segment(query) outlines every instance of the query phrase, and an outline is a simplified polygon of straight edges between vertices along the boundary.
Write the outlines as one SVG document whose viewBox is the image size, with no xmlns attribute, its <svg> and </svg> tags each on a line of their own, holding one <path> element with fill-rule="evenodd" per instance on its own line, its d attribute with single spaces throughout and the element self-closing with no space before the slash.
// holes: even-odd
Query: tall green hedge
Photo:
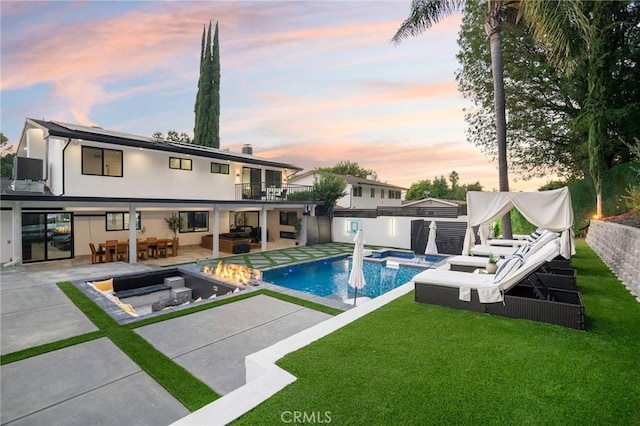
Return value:
<svg viewBox="0 0 640 426">
<path fill-rule="evenodd" d="M 637 174 L 633 168 L 638 168 L 640 165 L 638 162 L 632 162 L 619 165 L 607 171 L 604 176 L 603 183 L 603 215 L 610 216 L 621 214 L 629 211 L 629 207 L 623 198 L 627 193 L 631 185 L 636 185 L 640 184 Z M 574 224 L 574 230 L 578 230 L 588 225 L 589 221 L 596 212 L 596 199 L 593 181 L 591 178 L 585 178 L 569 185 L 575 217 Z"/>
</svg>

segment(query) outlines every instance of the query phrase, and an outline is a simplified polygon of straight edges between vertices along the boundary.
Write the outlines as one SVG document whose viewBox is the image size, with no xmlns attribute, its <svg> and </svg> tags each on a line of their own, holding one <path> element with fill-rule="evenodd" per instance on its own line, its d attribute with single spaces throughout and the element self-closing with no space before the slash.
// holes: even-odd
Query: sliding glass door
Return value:
<svg viewBox="0 0 640 426">
<path fill-rule="evenodd" d="M 73 250 L 72 213 L 22 213 L 22 262 L 26 263 L 50 260 L 65 259 L 69 259 L 73 257 Z"/>
</svg>

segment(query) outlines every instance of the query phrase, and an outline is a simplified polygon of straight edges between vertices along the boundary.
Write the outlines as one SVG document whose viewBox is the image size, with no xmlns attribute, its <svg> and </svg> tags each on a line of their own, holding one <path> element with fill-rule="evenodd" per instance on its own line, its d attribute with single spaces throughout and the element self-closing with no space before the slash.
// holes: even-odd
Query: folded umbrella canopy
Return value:
<svg viewBox="0 0 640 426">
<path fill-rule="evenodd" d="M 355 289 L 354 306 L 356 305 L 357 294 L 357 290 L 363 288 L 366 284 L 363 271 L 364 241 L 362 230 L 358 230 L 354 239 L 354 249 L 352 259 L 352 268 L 348 280 L 348 284 Z"/>
<path fill-rule="evenodd" d="M 436 243 L 436 231 L 437 227 L 435 221 L 431 221 L 431 223 L 429 227 L 430 231 L 429 230 L 428 242 L 425 250 L 425 254 L 438 254 L 438 251 Z"/>
</svg>

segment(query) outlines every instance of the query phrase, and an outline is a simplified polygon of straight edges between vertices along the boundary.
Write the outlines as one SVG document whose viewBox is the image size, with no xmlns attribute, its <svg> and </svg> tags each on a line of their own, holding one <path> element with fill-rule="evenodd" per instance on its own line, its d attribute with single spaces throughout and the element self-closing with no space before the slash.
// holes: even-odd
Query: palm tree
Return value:
<svg viewBox="0 0 640 426">
<path fill-rule="evenodd" d="M 575 44 L 575 30 L 587 34 L 588 23 L 583 13 L 580 0 L 555 1 L 545 0 L 487 0 L 487 9 L 485 13 L 485 30 L 489 38 L 491 54 L 498 152 L 499 184 L 499 191 L 509 191 L 506 131 L 506 121 L 501 32 L 504 25 L 523 25 L 531 30 L 535 39 L 546 46 L 550 59 L 570 69 L 576 64 L 578 55 Z M 402 24 L 391 40 L 397 44 L 404 39 L 418 35 L 444 18 L 464 8 L 466 0 L 412 0 L 410 15 Z M 512 238 L 511 216 L 507 213 L 502 220 L 502 233 L 504 238 Z"/>
</svg>

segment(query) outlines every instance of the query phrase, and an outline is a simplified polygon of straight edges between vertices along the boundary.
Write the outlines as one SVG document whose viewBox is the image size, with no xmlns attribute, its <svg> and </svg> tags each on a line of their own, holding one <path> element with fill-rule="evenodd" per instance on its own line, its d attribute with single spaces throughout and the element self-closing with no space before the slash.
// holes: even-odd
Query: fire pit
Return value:
<svg viewBox="0 0 640 426">
<path fill-rule="evenodd" d="M 232 264 L 227 264 L 220 261 L 215 267 L 207 265 L 204 266 L 202 272 L 213 277 L 217 280 L 240 287 L 244 287 L 248 285 L 257 285 L 257 283 L 261 278 L 261 271 L 250 268 L 242 265 Z"/>
</svg>

